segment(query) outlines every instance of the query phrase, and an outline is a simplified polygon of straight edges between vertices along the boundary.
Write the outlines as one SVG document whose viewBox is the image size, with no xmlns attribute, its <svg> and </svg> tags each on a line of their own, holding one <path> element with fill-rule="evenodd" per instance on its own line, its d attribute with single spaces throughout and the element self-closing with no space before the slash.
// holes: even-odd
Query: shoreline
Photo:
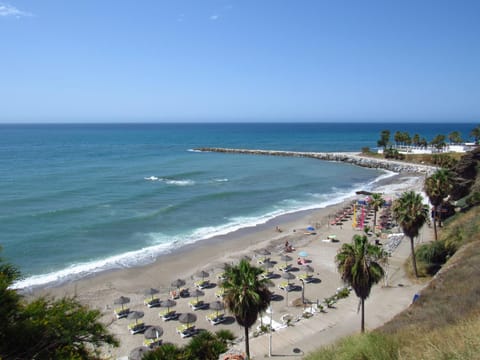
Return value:
<svg viewBox="0 0 480 360">
<path fill-rule="evenodd" d="M 119 349 L 106 349 L 105 354 L 114 358 L 126 356 L 131 349 L 142 344 L 143 335 L 130 335 L 126 328 L 129 321 L 124 319 L 116 320 L 113 315 L 113 300 L 121 296 L 128 296 L 131 300 L 129 305 L 132 310 L 140 310 L 145 312 L 145 316 L 142 320 L 148 325 L 161 325 L 165 330 L 163 340 L 184 345 L 188 340 L 181 339 L 175 332 L 176 321 L 164 322 L 158 317 L 158 313 L 162 308 L 147 309 L 143 304 L 145 290 L 152 287 L 158 289 L 160 299 L 164 300 L 171 289 L 170 283 L 178 277 L 187 281 L 186 287 L 192 288 L 198 271 L 204 270 L 210 274 L 210 280 L 216 284 L 216 275 L 220 273 L 222 264 L 226 262 L 231 263 L 246 255 L 252 257 L 256 249 L 267 248 L 272 251 L 272 259 L 278 257 L 286 239 L 298 250 L 306 250 L 311 256 L 316 275 L 321 283 L 308 286 L 315 289 L 310 295 L 310 288 L 307 294 L 312 300 L 324 298 L 333 294 L 342 283 L 333 262 L 334 254 L 341 243 L 350 241 L 355 231 L 349 225 L 341 226 L 330 226 L 329 221 L 331 215 L 340 210 L 353 199 L 362 196 L 355 196 L 339 203 L 316 209 L 297 212 L 278 217 L 258 226 L 241 229 L 235 232 L 187 245 L 169 254 L 159 256 L 155 262 L 144 266 L 121 269 L 114 269 L 53 287 L 34 289 L 25 292 L 26 297 L 46 296 L 56 298 L 67 296 L 74 296 L 81 302 L 101 311 L 103 321 L 122 343 Z M 423 178 L 420 174 L 396 174 L 373 184 L 375 189 L 410 188 L 413 180 L 417 187 Z M 232 331 L 240 337 L 243 331 L 231 318 L 228 323 L 219 325 L 214 328 L 205 321 L 205 316 L 209 311 L 196 311 L 198 316 L 197 327 L 213 331 L 224 328 Z M 287 296 L 285 300 L 273 305 L 276 313 L 280 315 L 293 311 Z M 341 241 L 337 243 L 325 243 L 320 240 L 329 234 L 337 234 Z M 188 298 L 178 300 L 177 311 L 182 312 L 188 311 Z M 205 290 L 205 301 L 215 301 L 214 294 L 218 287 Z M 314 225 L 318 232 L 315 236 L 307 235 L 303 231 L 310 225 Z M 290 300 L 298 298 L 299 292 L 293 292 Z M 279 233 L 275 231 L 277 225 L 284 231 Z M 355 297 L 351 295 L 348 302 L 352 302 Z M 255 349 L 254 341 L 251 349 Z M 243 343 L 236 345 L 241 348 Z"/>
</svg>

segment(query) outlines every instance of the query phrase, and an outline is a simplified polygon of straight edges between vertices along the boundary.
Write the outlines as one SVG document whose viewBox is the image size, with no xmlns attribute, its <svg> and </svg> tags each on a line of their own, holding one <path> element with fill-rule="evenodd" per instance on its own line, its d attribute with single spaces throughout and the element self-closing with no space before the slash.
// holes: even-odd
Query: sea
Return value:
<svg viewBox="0 0 480 360">
<path fill-rule="evenodd" d="M 476 124 L 453 122 L 447 123 L 184 123 L 124 124 L 0 124 L 0 243 L 3 260 L 15 264 L 22 272 L 23 278 L 14 285 L 18 288 L 43 287 L 77 279 L 105 270 L 145 265 L 185 245 L 262 224 L 279 216 L 338 203 L 360 189 L 369 190 L 379 179 L 392 175 L 384 171 L 313 159 L 201 152 L 195 150 L 200 147 L 219 147 L 300 151 L 358 151 L 364 147 L 375 148 L 382 130 L 405 131 L 431 140 L 436 135 L 459 131 L 465 139 Z"/>
</svg>

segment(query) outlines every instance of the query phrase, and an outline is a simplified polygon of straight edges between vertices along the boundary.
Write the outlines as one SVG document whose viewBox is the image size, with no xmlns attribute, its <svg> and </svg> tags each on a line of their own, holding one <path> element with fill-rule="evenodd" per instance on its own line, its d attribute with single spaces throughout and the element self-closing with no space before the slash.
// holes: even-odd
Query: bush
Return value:
<svg viewBox="0 0 480 360">
<path fill-rule="evenodd" d="M 425 270 L 428 275 L 434 275 L 448 259 L 452 255 L 445 245 L 445 242 L 441 241 L 435 241 L 430 243 L 419 246 L 416 252 L 417 260 Z"/>
</svg>

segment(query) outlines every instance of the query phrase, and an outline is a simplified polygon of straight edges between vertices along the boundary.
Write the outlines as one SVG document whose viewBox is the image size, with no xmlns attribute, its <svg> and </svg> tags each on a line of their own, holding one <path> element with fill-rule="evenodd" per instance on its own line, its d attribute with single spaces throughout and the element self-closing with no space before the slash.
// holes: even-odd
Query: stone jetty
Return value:
<svg viewBox="0 0 480 360">
<path fill-rule="evenodd" d="M 358 153 L 348 152 L 300 152 L 290 151 L 268 150 L 239 149 L 229 148 L 205 147 L 195 149 L 196 151 L 207 152 L 232 153 L 240 154 L 259 155 L 295 157 L 305 157 L 328 161 L 348 163 L 354 165 L 370 168 L 383 169 L 398 173 L 419 173 L 429 175 L 436 171 L 436 167 L 427 165 L 411 163 L 400 161 L 367 157 Z"/>
</svg>

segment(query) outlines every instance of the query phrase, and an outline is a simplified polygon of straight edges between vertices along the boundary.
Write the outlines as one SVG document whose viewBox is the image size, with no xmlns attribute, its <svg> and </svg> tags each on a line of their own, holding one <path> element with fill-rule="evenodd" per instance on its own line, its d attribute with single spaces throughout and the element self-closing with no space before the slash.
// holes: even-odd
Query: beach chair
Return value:
<svg viewBox="0 0 480 360">
<path fill-rule="evenodd" d="M 215 292 L 215 297 L 219 299 L 223 299 L 224 293 L 224 289 L 221 289 Z"/>
<path fill-rule="evenodd" d="M 179 316 L 179 314 L 174 310 L 170 310 L 166 309 L 166 310 L 160 312 L 159 315 L 162 319 L 164 321 L 168 321 L 177 319 Z"/>
<path fill-rule="evenodd" d="M 156 297 L 153 298 L 149 297 L 144 299 L 144 305 L 148 306 L 148 308 L 156 307 L 160 305 L 160 299 Z"/>
<path fill-rule="evenodd" d="M 189 303 L 189 304 L 193 311 L 194 311 L 207 308 L 209 307 L 209 304 L 204 302 L 205 301 L 199 300 L 191 300 Z"/>
<path fill-rule="evenodd" d="M 304 283 L 309 283 L 313 281 L 313 275 L 309 274 L 302 274 L 298 276 L 297 275 L 297 280 L 298 279 Z"/>
<path fill-rule="evenodd" d="M 114 313 L 117 319 L 119 319 L 127 317 L 130 311 L 130 309 L 128 308 L 116 308 L 114 311 Z"/>
<path fill-rule="evenodd" d="M 285 266 L 278 266 L 277 269 L 278 271 L 283 272 L 288 272 L 292 270 L 292 268 L 291 264 L 289 264 Z"/>
<path fill-rule="evenodd" d="M 144 339 L 143 345 L 151 349 L 152 349 L 161 345 L 162 344 L 162 340 L 160 339 Z"/>
<path fill-rule="evenodd" d="M 132 323 L 128 325 L 128 329 L 131 334 L 133 335 L 145 331 L 146 327 L 145 328 L 145 323 L 141 322 L 139 323 Z"/>
<path fill-rule="evenodd" d="M 176 329 L 177 334 L 181 334 L 179 335 L 183 338 L 189 337 L 195 335 L 196 331 L 194 324 L 189 326 L 185 324 L 180 326 Z"/>
<path fill-rule="evenodd" d="M 261 257 L 257 259 L 258 264 L 262 265 L 263 264 L 270 259 L 266 257 Z"/>
<path fill-rule="evenodd" d="M 209 323 L 215 326 L 225 321 L 226 319 L 224 315 L 224 314 L 211 313 L 212 314 L 207 315 L 206 318 Z"/>
<path fill-rule="evenodd" d="M 287 282 L 283 282 L 278 285 L 279 289 L 283 290 L 287 292 L 289 292 L 295 289 L 295 287 L 294 285 Z"/>
<path fill-rule="evenodd" d="M 225 281 L 225 273 L 223 272 L 218 274 L 217 275 L 217 280 L 223 281 L 224 279 Z"/>
<path fill-rule="evenodd" d="M 264 271 L 261 275 L 260 273 L 260 277 L 264 279 L 269 279 L 273 277 L 274 275 L 272 271 Z"/>
<path fill-rule="evenodd" d="M 197 288 L 201 290 L 209 287 L 210 285 L 210 284 L 209 280 L 203 280 L 195 282 L 195 284 L 194 284 Z"/>
</svg>

